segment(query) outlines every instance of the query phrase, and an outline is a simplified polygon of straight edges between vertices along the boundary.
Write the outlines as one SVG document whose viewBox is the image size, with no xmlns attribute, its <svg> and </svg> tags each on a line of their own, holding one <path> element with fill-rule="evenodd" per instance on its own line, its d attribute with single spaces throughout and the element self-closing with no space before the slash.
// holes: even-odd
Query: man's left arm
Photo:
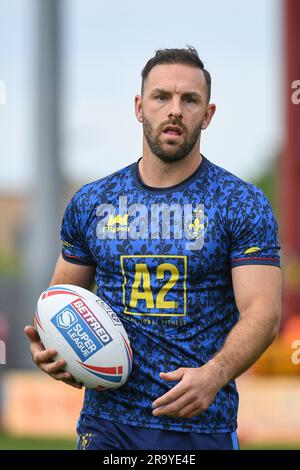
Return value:
<svg viewBox="0 0 300 470">
<path fill-rule="evenodd" d="M 181 368 L 175 371 L 166 373 L 162 372 L 159 376 L 167 381 L 179 381 L 173 388 L 153 403 L 154 410 L 153 414 L 157 416 L 166 415 L 176 417 L 189 418 L 197 415 L 208 408 L 213 401 L 218 391 L 229 382 L 236 378 L 249 368 L 261 355 L 274 340 L 278 332 L 280 322 L 281 302 L 281 272 L 279 267 L 267 265 L 244 265 L 232 268 L 232 279 L 235 298 L 240 315 L 240 319 L 229 334 L 221 350 L 206 364 L 199 368 Z"/>
</svg>

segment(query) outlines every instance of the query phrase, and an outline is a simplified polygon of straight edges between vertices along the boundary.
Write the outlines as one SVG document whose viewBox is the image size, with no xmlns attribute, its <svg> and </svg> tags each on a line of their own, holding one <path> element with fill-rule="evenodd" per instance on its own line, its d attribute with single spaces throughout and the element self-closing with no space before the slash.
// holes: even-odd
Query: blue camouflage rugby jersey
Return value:
<svg viewBox="0 0 300 470">
<path fill-rule="evenodd" d="M 268 201 L 262 191 L 203 158 L 200 166 L 188 179 L 174 186 L 166 188 L 152 188 L 142 183 L 136 162 L 111 175 L 82 187 L 71 199 L 64 215 L 61 234 L 63 242 L 62 256 L 67 262 L 96 266 L 95 280 L 98 294 L 117 313 L 129 335 L 134 358 L 133 370 L 127 383 L 118 389 L 104 391 L 86 390 L 82 413 L 118 422 L 140 427 L 203 433 L 233 432 L 237 425 L 238 396 L 234 380 L 222 388 L 209 408 L 197 416 L 189 419 L 152 416 L 152 402 L 173 387 L 175 383 L 166 383 L 159 376 L 160 371 L 172 371 L 180 367 L 199 367 L 211 359 L 222 347 L 227 336 L 238 320 L 239 314 L 234 298 L 231 274 L 231 268 L 248 264 L 280 265 L 277 224 Z"/>
</svg>

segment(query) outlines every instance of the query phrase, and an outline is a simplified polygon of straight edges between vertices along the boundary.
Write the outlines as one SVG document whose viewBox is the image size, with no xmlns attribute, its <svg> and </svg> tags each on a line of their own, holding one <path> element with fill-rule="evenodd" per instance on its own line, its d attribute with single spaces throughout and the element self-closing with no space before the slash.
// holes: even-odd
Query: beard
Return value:
<svg viewBox="0 0 300 470">
<path fill-rule="evenodd" d="M 202 126 L 203 120 L 196 125 L 190 134 L 187 131 L 186 127 L 176 119 L 161 124 L 155 132 L 153 127 L 145 116 L 143 118 L 143 131 L 152 153 L 165 162 L 176 162 L 184 159 L 193 149 L 200 135 Z M 183 130 L 183 141 L 180 145 L 172 139 L 166 141 L 166 144 L 162 144 L 160 140 L 160 136 L 164 128 L 168 125 L 177 125 Z M 168 144 L 171 150 L 164 150 L 162 146 Z"/>
</svg>

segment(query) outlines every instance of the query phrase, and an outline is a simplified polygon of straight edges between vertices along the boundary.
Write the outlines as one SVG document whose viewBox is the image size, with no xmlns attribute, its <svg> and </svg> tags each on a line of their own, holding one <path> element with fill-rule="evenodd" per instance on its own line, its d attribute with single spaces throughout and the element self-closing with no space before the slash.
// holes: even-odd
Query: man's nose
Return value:
<svg viewBox="0 0 300 470">
<path fill-rule="evenodd" d="M 168 115 L 169 118 L 173 117 L 182 118 L 182 112 L 181 103 L 180 99 L 175 98 L 170 101 L 170 106 L 169 110 Z"/>
</svg>

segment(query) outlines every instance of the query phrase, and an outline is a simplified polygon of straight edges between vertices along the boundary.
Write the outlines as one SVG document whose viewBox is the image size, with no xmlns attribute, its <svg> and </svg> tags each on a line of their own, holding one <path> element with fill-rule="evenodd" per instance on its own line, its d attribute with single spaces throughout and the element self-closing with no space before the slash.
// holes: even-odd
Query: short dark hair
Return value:
<svg viewBox="0 0 300 470">
<path fill-rule="evenodd" d="M 200 58 L 196 49 L 190 45 L 185 48 L 175 49 L 158 49 L 153 57 L 148 60 L 141 73 L 142 79 L 142 92 L 143 94 L 144 83 L 146 79 L 153 67 L 157 65 L 174 64 L 182 64 L 197 68 L 200 68 L 203 72 L 206 80 L 208 96 L 208 102 L 210 101 L 211 91 L 211 77 L 209 72 L 204 68 L 204 64 Z"/>
</svg>

